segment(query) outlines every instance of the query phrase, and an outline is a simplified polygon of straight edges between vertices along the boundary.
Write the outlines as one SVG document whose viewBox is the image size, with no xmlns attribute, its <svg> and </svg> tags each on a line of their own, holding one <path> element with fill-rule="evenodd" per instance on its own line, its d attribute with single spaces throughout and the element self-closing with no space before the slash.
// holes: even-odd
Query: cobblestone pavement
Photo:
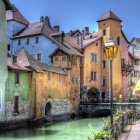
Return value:
<svg viewBox="0 0 140 140">
<path fill-rule="evenodd" d="M 136 124 L 132 127 L 131 132 L 130 132 L 127 140 L 140 140 L 140 122 Z"/>
</svg>

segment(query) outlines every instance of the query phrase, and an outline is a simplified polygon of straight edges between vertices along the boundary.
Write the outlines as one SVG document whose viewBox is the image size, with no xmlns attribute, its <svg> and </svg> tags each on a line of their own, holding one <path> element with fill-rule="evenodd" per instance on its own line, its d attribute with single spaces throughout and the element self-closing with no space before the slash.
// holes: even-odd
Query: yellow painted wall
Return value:
<svg viewBox="0 0 140 140">
<path fill-rule="evenodd" d="M 99 40 L 94 43 L 93 43 L 84 49 L 84 75 L 83 80 L 84 78 L 83 82 L 84 80 L 83 84 L 90 87 L 96 87 L 97 89 L 101 89 L 101 84 L 102 68 L 102 44 L 101 39 Z M 97 63 L 95 64 L 91 62 L 91 54 L 93 54 L 93 53 L 97 54 Z M 96 81 L 92 81 L 91 78 L 91 71 L 96 71 L 97 73 L 97 79 Z M 96 42 L 98 42 L 98 46 L 96 46 Z"/>
<path fill-rule="evenodd" d="M 133 89 L 133 94 L 134 94 L 139 97 L 140 97 L 140 76 L 139 76 L 135 85 Z"/>
<path fill-rule="evenodd" d="M 106 32 L 107 32 L 106 36 L 103 36 L 103 43 L 107 42 L 109 38 L 111 38 L 116 41 L 117 36 L 119 36 L 121 40 L 121 24 L 120 22 L 116 20 L 109 19 L 107 20 L 98 22 L 98 35 L 101 36 L 102 36 L 102 31 L 105 27 L 106 28 Z M 117 97 L 121 94 L 122 84 L 121 66 L 121 54 L 120 45 L 119 47 L 116 59 L 113 60 L 113 93 L 115 97 Z M 108 77 L 107 79 L 109 79 L 109 70 L 109 65 L 108 65 L 105 71 L 107 77 Z M 103 58 L 105 58 L 106 59 L 104 55 Z M 107 82 L 108 84 L 110 83 L 108 82 Z"/>
<path fill-rule="evenodd" d="M 62 99 L 66 99 L 68 96 L 68 79 L 67 75 L 60 75 L 60 80 L 59 82 L 58 74 L 56 73 L 51 72 L 51 80 L 48 80 L 48 72 L 41 73 L 37 73 L 33 72 L 32 83 L 32 92 L 30 96 L 30 117 L 34 117 L 32 116 L 35 115 L 35 118 L 41 118 L 43 117 L 42 106 L 43 100 L 44 98 L 46 102 L 47 101 L 49 97 L 50 99 L 51 97 L 52 101 L 59 98 Z"/>
</svg>

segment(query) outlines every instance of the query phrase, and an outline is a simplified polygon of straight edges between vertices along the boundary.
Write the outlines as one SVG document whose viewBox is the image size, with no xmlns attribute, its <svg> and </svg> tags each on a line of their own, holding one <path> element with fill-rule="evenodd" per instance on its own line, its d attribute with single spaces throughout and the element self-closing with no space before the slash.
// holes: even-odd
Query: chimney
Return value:
<svg viewBox="0 0 140 140">
<path fill-rule="evenodd" d="M 13 56 L 13 64 L 17 63 L 17 56 Z"/>
<path fill-rule="evenodd" d="M 62 39 L 62 45 L 64 40 L 65 34 L 63 30 L 61 35 Z"/>
<path fill-rule="evenodd" d="M 54 32 L 59 32 L 60 31 L 60 27 L 61 26 L 57 25 L 53 27 Z"/>
<path fill-rule="evenodd" d="M 48 16 L 45 16 L 44 21 L 45 25 L 49 27 L 50 28 L 51 28 L 50 21 Z"/>
<path fill-rule="evenodd" d="M 85 27 L 85 36 L 88 35 L 89 35 L 89 27 Z"/>
<path fill-rule="evenodd" d="M 40 18 L 40 22 L 44 22 L 44 17 L 42 15 Z"/>
<path fill-rule="evenodd" d="M 83 34 L 81 34 L 80 37 L 80 46 L 82 49 L 83 45 Z"/>
<path fill-rule="evenodd" d="M 85 32 L 86 31 L 82 30 L 82 40 L 86 39 L 85 38 Z"/>
</svg>

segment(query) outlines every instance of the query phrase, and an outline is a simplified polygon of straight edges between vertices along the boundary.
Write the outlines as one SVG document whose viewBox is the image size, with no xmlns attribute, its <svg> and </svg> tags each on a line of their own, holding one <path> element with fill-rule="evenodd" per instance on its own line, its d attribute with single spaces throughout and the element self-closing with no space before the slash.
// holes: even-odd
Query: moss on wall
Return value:
<svg viewBox="0 0 140 140">
<path fill-rule="evenodd" d="M 28 100 L 29 96 L 30 80 L 30 74 L 25 72 L 19 72 L 19 82 L 20 80 L 19 84 L 15 84 L 15 80 L 16 72 L 9 71 L 8 73 L 8 77 L 6 85 L 6 101 L 10 101 L 13 100 L 15 93 L 18 93 L 21 98 L 21 100 L 26 101 Z"/>
</svg>

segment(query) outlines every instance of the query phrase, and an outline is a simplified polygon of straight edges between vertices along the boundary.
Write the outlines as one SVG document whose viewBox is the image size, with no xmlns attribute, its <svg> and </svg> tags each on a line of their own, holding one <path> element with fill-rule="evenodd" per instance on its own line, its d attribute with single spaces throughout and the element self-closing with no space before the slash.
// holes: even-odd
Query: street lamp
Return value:
<svg viewBox="0 0 140 140">
<path fill-rule="evenodd" d="M 112 63 L 114 58 L 116 58 L 118 49 L 118 46 L 115 41 L 110 38 L 104 45 L 105 54 L 106 58 L 110 61 L 110 86 L 111 100 L 111 126 L 113 126 L 113 97 L 112 82 Z"/>
</svg>

